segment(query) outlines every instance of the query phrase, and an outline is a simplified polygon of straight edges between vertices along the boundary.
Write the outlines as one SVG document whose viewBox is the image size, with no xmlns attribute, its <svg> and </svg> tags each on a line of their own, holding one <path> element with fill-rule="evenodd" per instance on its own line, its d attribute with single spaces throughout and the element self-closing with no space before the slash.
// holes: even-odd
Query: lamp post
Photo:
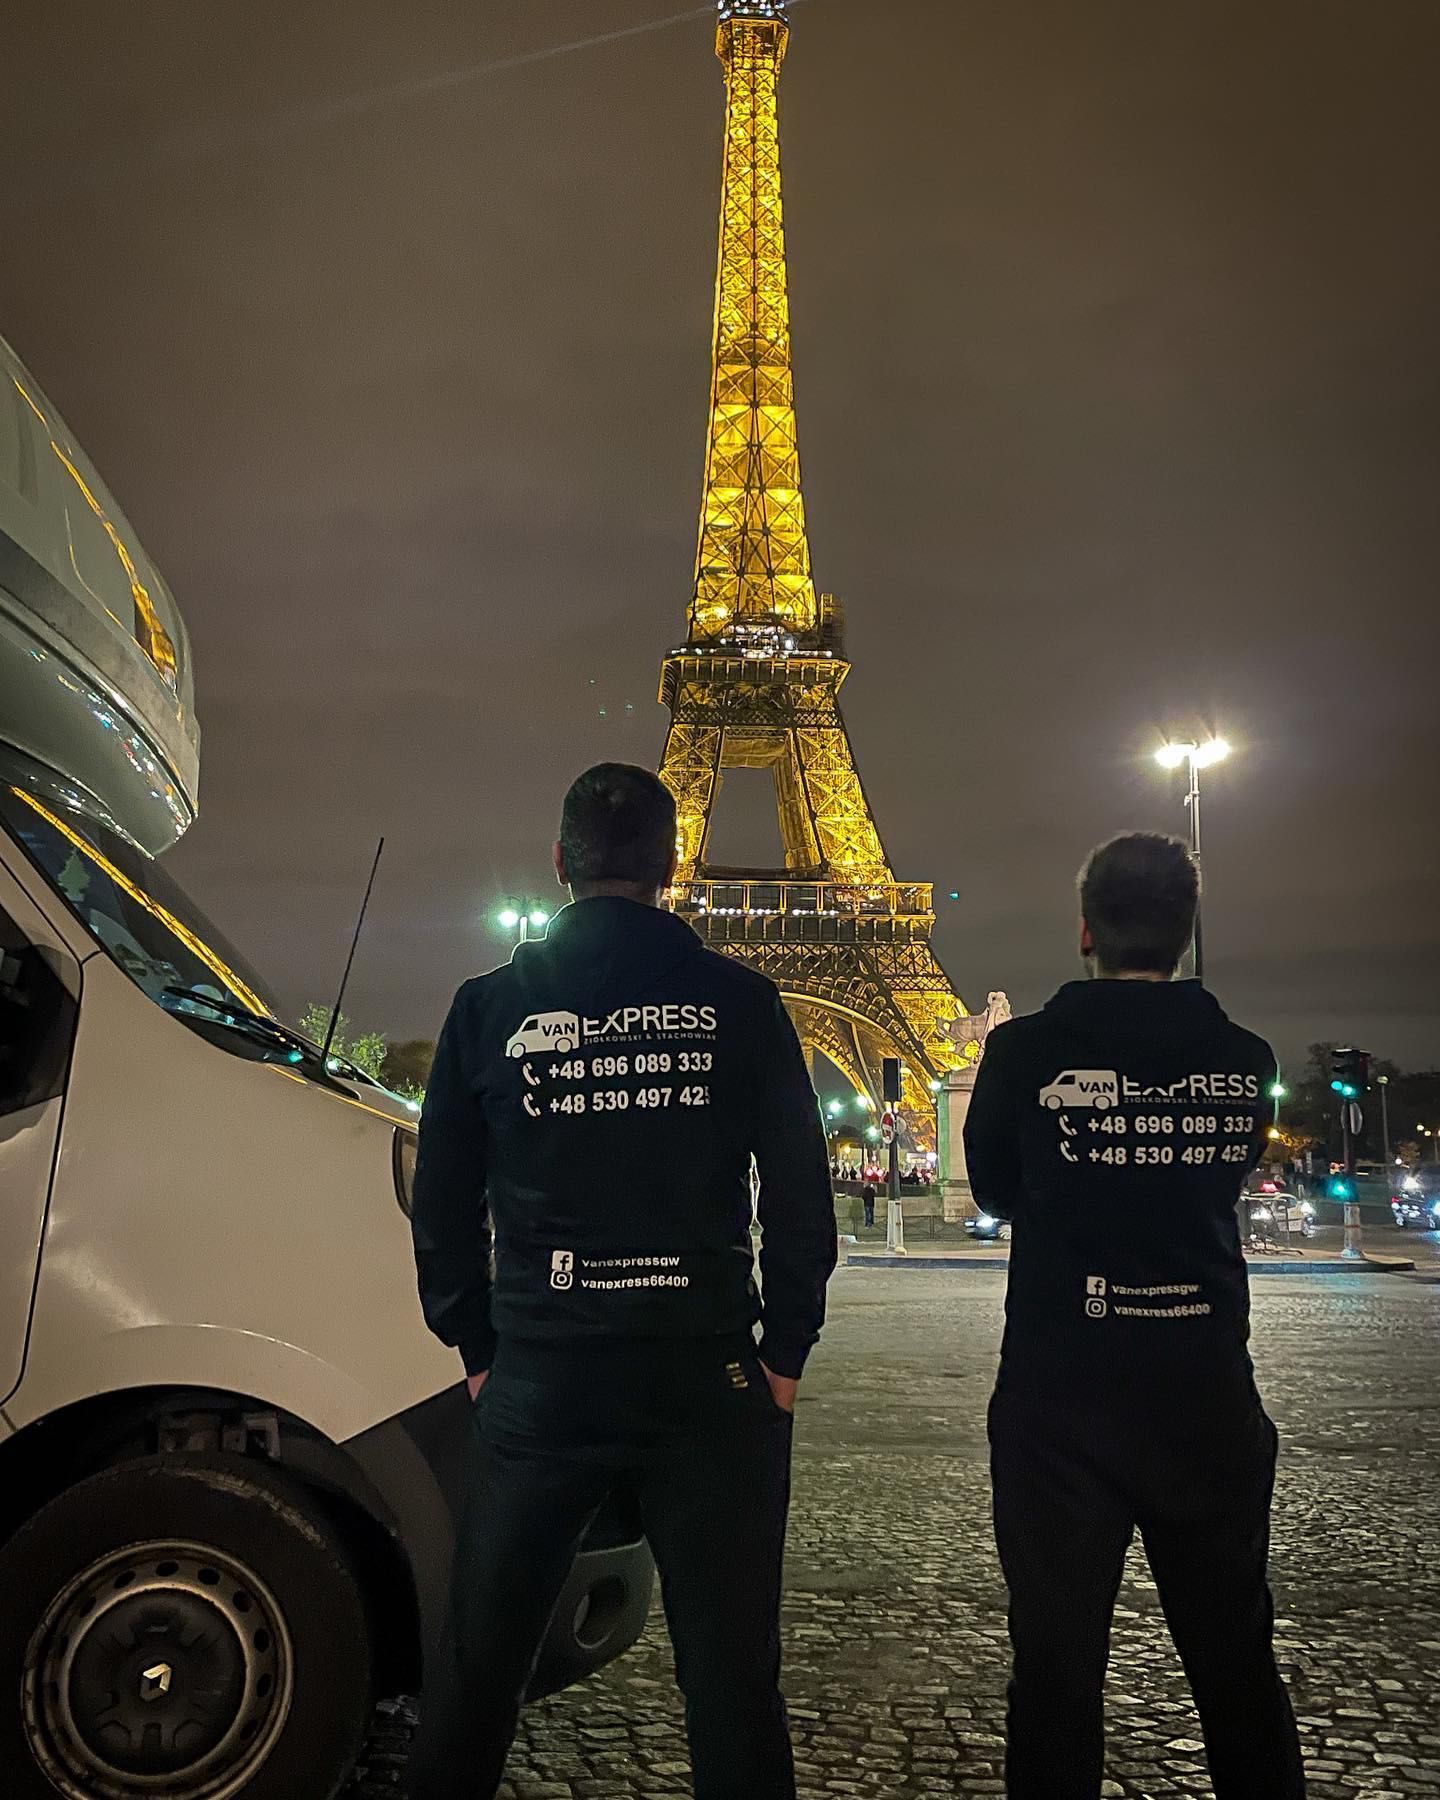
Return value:
<svg viewBox="0 0 1440 1800">
<path fill-rule="evenodd" d="M 1185 803 L 1189 813 L 1191 850 L 1198 872 L 1201 866 L 1200 771 L 1225 759 L 1232 749 L 1224 738 L 1216 737 L 1203 742 L 1166 742 L 1155 753 L 1155 760 L 1168 772 L 1187 765 L 1189 777 Z M 1197 904 L 1193 943 L 1194 974 L 1197 981 L 1204 981 L 1204 970 L 1201 910 Z"/>
<path fill-rule="evenodd" d="M 1378 1075 L 1375 1081 L 1380 1091 L 1382 1111 L 1383 1158 L 1387 1171 L 1391 1163 L 1391 1149 L 1388 1119 L 1388 1087 L 1391 1079 L 1385 1075 Z"/>
<path fill-rule="evenodd" d="M 550 922 L 550 913 L 532 899 L 519 902 L 509 901 L 496 916 L 496 922 L 500 929 L 508 933 L 518 931 L 518 941 L 523 944 L 528 941 L 531 934 L 541 932 Z"/>
</svg>

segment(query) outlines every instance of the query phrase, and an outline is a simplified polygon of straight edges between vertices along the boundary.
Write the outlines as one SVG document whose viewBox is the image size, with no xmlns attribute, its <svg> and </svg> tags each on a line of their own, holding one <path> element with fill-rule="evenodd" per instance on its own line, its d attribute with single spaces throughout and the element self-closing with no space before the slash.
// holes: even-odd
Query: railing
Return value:
<svg viewBox="0 0 1440 1800">
<path fill-rule="evenodd" d="M 928 883 L 890 883 L 860 884 L 754 879 L 719 879 L 677 884 L 672 893 L 672 907 L 678 912 L 725 918 L 933 918 L 933 885 Z"/>
</svg>

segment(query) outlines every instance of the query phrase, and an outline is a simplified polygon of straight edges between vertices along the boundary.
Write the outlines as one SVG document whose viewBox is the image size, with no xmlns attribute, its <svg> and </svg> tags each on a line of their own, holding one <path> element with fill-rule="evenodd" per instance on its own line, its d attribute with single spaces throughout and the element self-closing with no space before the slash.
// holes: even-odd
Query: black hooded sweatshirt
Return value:
<svg viewBox="0 0 1440 1800">
<path fill-rule="evenodd" d="M 1277 1072 L 1274 1054 L 1262 1039 L 1230 1022 L 1214 998 L 1195 982 L 1100 980 L 1069 983 L 1040 1012 L 997 1027 L 985 1047 L 964 1135 L 969 1175 L 977 1204 L 1014 1222 L 999 1394 L 1100 1412 L 1223 1411 L 1256 1403 L 1249 1352 L 1249 1292 L 1236 1211 L 1245 1178 L 1259 1160 L 1269 1123 L 1267 1091 Z"/>
<path fill-rule="evenodd" d="M 707 951 L 689 926 L 672 914 L 621 898 L 595 897 L 563 909 L 542 941 L 520 946 L 510 964 L 461 987 L 439 1041 L 421 1123 L 412 1220 L 422 1303 L 434 1334 L 460 1350 L 469 1374 L 489 1369 L 498 1336 L 555 1341 L 691 1338 L 745 1333 L 763 1316 L 762 1358 L 776 1374 L 798 1377 L 823 1324 L 825 1287 L 837 1256 L 834 1212 L 823 1128 L 800 1044 L 772 983 L 743 965 Z M 753 1272 L 751 1156 L 758 1167 L 763 1309 Z"/>
</svg>

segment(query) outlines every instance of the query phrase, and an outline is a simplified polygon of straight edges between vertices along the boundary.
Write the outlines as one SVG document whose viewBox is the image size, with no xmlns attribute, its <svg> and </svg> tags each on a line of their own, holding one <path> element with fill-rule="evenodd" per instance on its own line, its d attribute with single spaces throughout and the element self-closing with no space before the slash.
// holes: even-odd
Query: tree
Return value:
<svg viewBox="0 0 1440 1800">
<path fill-rule="evenodd" d="M 383 1062 L 381 1078 L 389 1088 L 407 1098 L 422 1099 L 428 1082 L 436 1051 L 436 1045 L 432 1040 L 405 1040 L 390 1045 Z"/>
<path fill-rule="evenodd" d="M 380 1080 L 387 1053 L 387 1040 L 382 1033 L 367 1032 L 352 1036 L 348 1018 L 342 1013 L 337 1017 L 330 1050 L 337 1057 L 349 1061 L 375 1080 Z M 330 1022 L 330 1009 L 312 1002 L 305 1010 L 298 1021 L 300 1031 L 318 1045 L 324 1045 Z"/>
</svg>

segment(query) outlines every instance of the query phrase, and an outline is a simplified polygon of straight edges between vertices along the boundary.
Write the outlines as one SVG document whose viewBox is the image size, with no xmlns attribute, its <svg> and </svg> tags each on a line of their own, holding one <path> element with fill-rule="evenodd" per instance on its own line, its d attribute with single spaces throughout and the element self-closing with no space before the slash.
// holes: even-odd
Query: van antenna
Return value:
<svg viewBox="0 0 1440 1800">
<path fill-rule="evenodd" d="M 376 875 L 385 844 L 383 835 L 379 841 L 357 921 L 340 986 L 328 1024 L 322 1051 L 322 1063 L 328 1062 L 359 939 L 362 931 Z"/>
</svg>

